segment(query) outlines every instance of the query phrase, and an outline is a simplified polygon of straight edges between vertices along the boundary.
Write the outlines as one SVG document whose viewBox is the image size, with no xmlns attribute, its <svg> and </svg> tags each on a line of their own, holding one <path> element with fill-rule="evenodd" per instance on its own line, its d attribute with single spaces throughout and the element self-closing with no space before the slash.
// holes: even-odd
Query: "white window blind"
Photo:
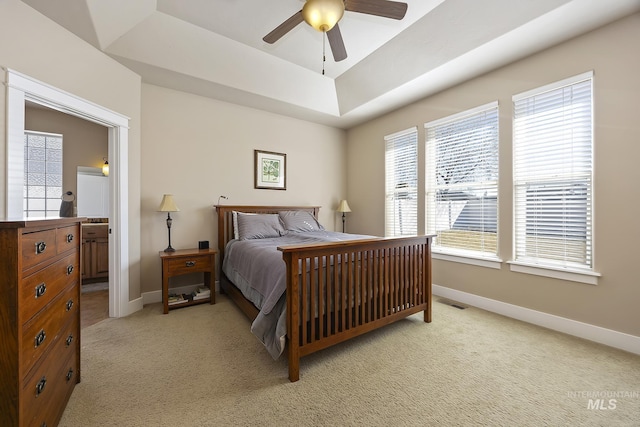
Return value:
<svg viewBox="0 0 640 427">
<path fill-rule="evenodd" d="M 426 140 L 427 232 L 437 235 L 433 242 L 434 249 L 444 252 L 468 254 L 474 256 L 497 256 L 498 156 L 498 103 L 494 102 L 468 111 L 425 124 Z"/>
<path fill-rule="evenodd" d="M 515 261 L 548 267 L 592 269 L 592 134 L 593 120 L 592 97 L 592 72 L 568 80 L 514 96 L 514 183 L 515 217 Z"/>
<path fill-rule="evenodd" d="M 417 191 L 418 181 L 417 128 L 411 128 L 385 137 L 385 186 L 386 190 L 385 205 L 385 236 L 417 235 L 418 195 Z"/>
<path fill-rule="evenodd" d="M 52 134 L 28 131 L 24 134 L 24 178 L 23 211 L 25 217 L 55 217 L 59 216 L 62 192 L 63 162 L 63 136 L 59 134 Z"/>
</svg>

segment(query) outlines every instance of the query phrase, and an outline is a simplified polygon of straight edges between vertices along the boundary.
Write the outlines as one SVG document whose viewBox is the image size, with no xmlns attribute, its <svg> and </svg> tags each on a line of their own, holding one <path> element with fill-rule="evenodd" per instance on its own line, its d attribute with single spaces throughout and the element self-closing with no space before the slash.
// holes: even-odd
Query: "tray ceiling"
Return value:
<svg viewBox="0 0 640 427">
<path fill-rule="evenodd" d="M 144 82 L 342 128 L 347 128 L 416 100 L 640 10 L 640 0 L 405 0 L 408 5 L 407 17 L 399 21 L 347 11 L 339 24 L 349 58 L 338 63 L 333 61 L 328 44 L 324 76 L 322 72 L 323 35 L 302 23 L 273 45 L 263 42 L 261 38 L 300 9 L 304 2 L 299 0 L 57 0 L 21 0 L 140 75 Z"/>
</svg>

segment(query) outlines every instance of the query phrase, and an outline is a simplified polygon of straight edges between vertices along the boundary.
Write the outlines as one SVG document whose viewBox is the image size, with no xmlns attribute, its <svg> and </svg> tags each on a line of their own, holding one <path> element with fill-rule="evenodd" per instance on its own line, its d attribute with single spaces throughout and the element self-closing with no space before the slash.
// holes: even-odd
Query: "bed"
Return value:
<svg viewBox="0 0 640 427">
<path fill-rule="evenodd" d="M 228 296 L 252 321 L 251 329 L 275 359 L 286 350 L 290 382 L 300 378 L 300 358 L 422 311 L 426 322 L 431 322 L 431 236 L 388 238 L 344 234 L 325 230 L 317 221 L 319 206 L 250 206 L 216 205 L 218 225 L 218 247 L 222 269 L 220 276 L 220 291 Z M 277 289 L 266 291 L 258 285 L 259 291 L 247 289 L 259 275 L 271 280 Z M 282 228 L 275 232 L 278 218 Z"/>
</svg>

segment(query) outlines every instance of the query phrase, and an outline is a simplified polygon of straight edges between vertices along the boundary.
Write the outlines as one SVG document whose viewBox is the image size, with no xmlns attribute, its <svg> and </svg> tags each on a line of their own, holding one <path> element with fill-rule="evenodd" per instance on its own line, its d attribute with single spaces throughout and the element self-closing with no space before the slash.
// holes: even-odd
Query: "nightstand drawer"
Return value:
<svg viewBox="0 0 640 427">
<path fill-rule="evenodd" d="M 211 262 L 212 257 L 209 255 L 192 255 L 194 256 L 176 258 L 176 259 L 167 260 L 168 270 L 171 275 L 187 274 L 191 272 L 199 272 L 211 270 L 212 265 Z"/>
</svg>

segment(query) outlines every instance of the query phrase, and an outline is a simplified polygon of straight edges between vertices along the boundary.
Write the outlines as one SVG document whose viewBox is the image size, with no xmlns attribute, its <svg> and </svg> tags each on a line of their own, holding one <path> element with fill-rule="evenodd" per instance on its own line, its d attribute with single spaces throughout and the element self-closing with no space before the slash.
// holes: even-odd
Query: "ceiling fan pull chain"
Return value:
<svg viewBox="0 0 640 427">
<path fill-rule="evenodd" d="M 326 37 L 326 31 L 323 31 L 322 34 L 323 40 L 323 44 L 322 67 L 322 75 L 326 74 L 325 73 L 325 67 L 326 57 L 325 53 Z"/>
</svg>

